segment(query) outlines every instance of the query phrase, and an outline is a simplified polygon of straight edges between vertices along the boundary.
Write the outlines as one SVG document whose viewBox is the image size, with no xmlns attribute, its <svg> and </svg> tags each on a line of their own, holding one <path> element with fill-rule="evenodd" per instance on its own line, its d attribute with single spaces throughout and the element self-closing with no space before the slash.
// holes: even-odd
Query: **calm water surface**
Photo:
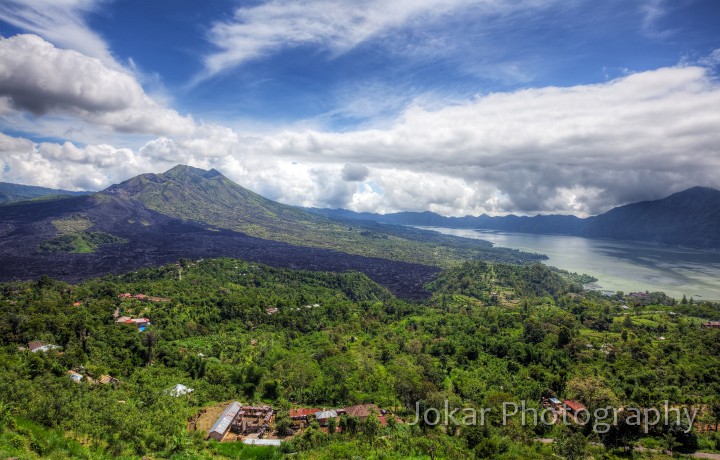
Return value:
<svg viewBox="0 0 720 460">
<path fill-rule="evenodd" d="M 528 234 L 478 230 L 423 227 L 447 234 L 490 241 L 498 246 L 545 254 L 550 258 L 543 263 L 574 272 L 586 273 L 600 279 L 597 283 L 604 290 L 631 292 L 636 291 L 663 291 L 672 297 L 681 298 L 683 294 L 701 300 L 720 300 L 720 252 L 661 247 L 650 245 L 568 236 Z"/>
</svg>

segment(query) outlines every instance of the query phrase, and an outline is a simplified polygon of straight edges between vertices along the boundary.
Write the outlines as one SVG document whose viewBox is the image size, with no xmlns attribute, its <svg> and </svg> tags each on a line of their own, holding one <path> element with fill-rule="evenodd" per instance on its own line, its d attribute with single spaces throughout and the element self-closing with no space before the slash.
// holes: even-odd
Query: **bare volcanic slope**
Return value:
<svg viewBox="0 0 720 460">
<path fill-rule="evenodd" d="M 421 298 L 427 295 L 423 287 L 438 271 L 436 267 L 347 254 L 327 249 L 297 246 L 286 243 L 261 239 L 229 230 L 210 230 L 199 224 L 169 217 L 143 207 L 134 201 L 105 195 L 94 195 L 0 207 L 0 281 L 35 278 L 45 275 L 71 282 L 111 273 L 119 273 L 174 262 L 182 257 L 194 259 L 227 256 L 280 267 L 321 271 L 361 271 L 402 298 Z M 109 234 L 126 241 L 122 243 L 101 245 L 89 253 L 51 252 L 38 250 L 43 243 L 56 237 L 58 233 L 57 222 L 92 222 L 89 231 Z"/>
<path fill-rule="evenodd" d="M 488 243 L 439 235 L 429 232 L 370 223 L 365 226 L 334 221 L 305 211 L 268 200 L 234 183 L 218 172 L 178 166 L 163 174 L 144 174 L 92 195 L 51 199 L 0 206 L 0 280 L 25 279 L 48 275 L 69 281 L 172 262 L 182 258 L 235 257 L 275 266 L 313 270 L 337 271 L 358 270 L 402 297 L 419 297 L 426 293 L 422 287 L 444 264 L 463 258 L 477 258 L 510 262 L 536 260 L 538 256 L 492 247 Z"/>
<path fill-rule="evenodd" d="M 379 226 L 368 223 L 361 225 L 335 220 L 267 199 L 235 183 L 214 169 L 209 171 L 183 165 L 179 165 L 162 174 L 144 174 L 108 188 L 102 195 L 130 200 L 167 216 L 203 224 L 208 228 L 233 230 L 255 237 L 298 245 L 331 249 L 347 253 L 438 266 L 447 266 L 456 261 L 471 258 L 511 262 L 524 262 L 538 258 L 531 255 L 504 249 L 493 248 L 490 243 L 407 229 L 399 226 Z"/>
</svg>

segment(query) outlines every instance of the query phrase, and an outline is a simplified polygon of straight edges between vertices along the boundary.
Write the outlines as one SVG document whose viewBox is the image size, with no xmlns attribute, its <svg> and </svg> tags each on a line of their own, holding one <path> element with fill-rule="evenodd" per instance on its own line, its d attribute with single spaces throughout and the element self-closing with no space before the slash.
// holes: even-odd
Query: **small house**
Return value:
<svg viewBox="0 0 720 460">
<path fill-rule="evenodd" d="M 381 410 L 374 404 L 361 404 L 347 407 L 342 410 L 349 417 L 356 417 L 362 420 L 367 418 L 371 413 L 375 413 L 378 417 L 381 413 Z"/>
<path fill-rule="evenodd" d="M 166 394 L 168 394 L 171 396 L 177 397 L 188 394 L 194 391 L 194 389 L 188 387 L 182 384 L 178 384 L 171 388 L 167 390 L 166 389 Z"/>
<path fill-rule="evenodd" d="M 320 411 L 315 413 L 315 417 L 318 422 L 321 426 L 327 426 L 328 422 L 331 418 L 336 419 L 338 415 L 337 411 L 333 410 L 326 410 Z"/>
<path fill-rule="evenodd" d="M 292 420 L 307 420 L 308 417 L 315 414 L 315 413 L 320 412 L 320 409 L 314 408 L 294 408 L 289 410 L 289 415 Z"/>
<path fill-rule="evenodd" d="M 220 441 L 225 437 L 235 419 L 236 419 L 241 409 L 240 403 L 236 401 L 230 404 L 222 413 L 212 427 L 208 434 L 208 438 Z"/>
<path fill-rule="evenodd" d="M 117 385 L 120 383 L 119 380 L 109 375 L 101 375 L 98 381 L 99 381 L 100 384 L 106 385 L 108 384 Z"/>
<path fill-rule="evenodd" d="M 80 383 L 83 379 L 83 375 L 77 372 L 72 370 L 68 370 L 67 373 L 71 379 L 72 380 L 77 383 Z"/>
<path fill-rule="evenodd" d="M 304 427 L 308 425 L 311 417 L 316 413 L 320 411 L 320 409 L 314 408 L 294 408 L 289 410 L 289 415 L 293 423 L 293 427 L 298 428 Z"/>
<path fill-rule="evenodd" d="M 586 410 L 586 407 L 581 403 L 577 401 L 571 400 L 564 400 L 563 402 L 564 408 L 567 412 L 573 415 L 575 415 L 579 412 L 583 410 Z"/>
<path fill-rule="evenodd" d="M 711 328 L 720 328 L 720 321 L 710 321 L 702 324 L 702 327 Z"/>
<path fill-rule="evenodd" d="M 54 349 L 59 349 L 60 347 L 56 345 L 52 344 L 48 344 L 43 342 L 38 341 L 28 342 L 28 348 L 31 352 L 35 353 L 40 352 L 47 352 Z"/>
</svg>

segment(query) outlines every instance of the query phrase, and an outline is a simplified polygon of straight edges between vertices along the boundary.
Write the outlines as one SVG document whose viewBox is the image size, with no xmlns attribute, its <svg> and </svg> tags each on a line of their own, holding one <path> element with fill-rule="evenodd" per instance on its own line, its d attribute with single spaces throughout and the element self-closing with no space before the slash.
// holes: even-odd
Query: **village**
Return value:
<svg viewBox="0 0 720 460">
<path fill-rule="evenodd" d="M 267 405 L 254 406 L 250 405 L 242 405 L 236 401 L 204 409 L 190 421 L 189 429 L 207 432 L 206 438 L 222 442 L 242 442 L 246 444 L 267 445 L 280 445 L 283 441 L 301 433 L 315 422 L 322 432 L 341 432 L 345 420 L 348 424 L 361 423 L 374 413 L 381 425 L 386 426 L 391 418 L 397 423 L 404 423 L 401 419 L 387 410 L 379 408 L 376 404 L 362 404 L 333 409 L 296 407 L 284 412 L 289 421 L 286 427 L 278 418 L 279 410 Z M 217 416 L 218 409 L 222 409 L 221 413 Z"/>
</svg>

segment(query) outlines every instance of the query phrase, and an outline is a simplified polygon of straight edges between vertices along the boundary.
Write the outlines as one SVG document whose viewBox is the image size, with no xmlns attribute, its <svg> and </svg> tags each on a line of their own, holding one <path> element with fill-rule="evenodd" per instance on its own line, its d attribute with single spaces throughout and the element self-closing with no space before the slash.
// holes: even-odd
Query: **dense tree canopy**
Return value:
<svg viewBox="0 0 720 460">
<path fill-rule="evenodd" d="M 718 308 L 710 304 L 676 306 L 672 300 L 656 294 L 657 303 L 622 309 L 624 294 L 608 297 L 582 288 L 573 276 L 540 265 L 518 266 L 472 262 L 444 272 L 429 286 L 434 296 L 423 304 L 401 301 L 360 273 L 314 273 L 271 268 L 228 258 L 175 264 L 71 285 L 49 279 L 0 285 L 0 456 L 104 456 L 183 455 L 191 457 L 280 455 L 294 451 L 307 458 L 358 456 L 453 458 L 551 458 L 555 453 L 576 459 L 595 449 L 627 449 L 641 438 L 671 441 L 685 450 L 716 448 L 712 436 L 686 437 L 677 426 L 642 434 L 621 424 L 601 436 L 587 429 L 519 423 L 518 418 L 503 426 L 500 414 L 504 402 L 524 402 L 537 410 L 543 397 L 578 399 L 588 408 L 660 405 L 665 399 L 676 405 L 708 405 L 701 417 L 710 425 L 716 422 L 720 379 L 720 331 L 698 325 Z M 205 406 L 232 399 L 288 407 L 291 403 L 313 407 L 333 407 L 372 402 L 411 421 L 416 407 L 490 408 L 485 425 L 467 426 L 391 423 L 383 427 L 374 416 L 360 422 L 347 417 L 339 421 L 337 434 L 311 427 L 276 450 L 204 442 L 200 433 L 187 430 L 187 420 Z M 121 382 L 114 385 L 75 383 L 67 376 L 70 369 L 95 379 L 110 374 Z M 152 324 L 141 333 L 135 325 L 115 323 L 115 315 L 148 317 Z M 44 353 L 18 349 L 36 341 L 59 346 Z M 122 293 L 141 293 L 170 301 L 145 301 L 118 297 Z M 166 391 L 181 382 L 195 391 L 177 398 Z M 532 440 L 549 436 L 559 440 L 555 448 Z M 287 430 L 286 414 L 277 421 Z"/>
</svg>

